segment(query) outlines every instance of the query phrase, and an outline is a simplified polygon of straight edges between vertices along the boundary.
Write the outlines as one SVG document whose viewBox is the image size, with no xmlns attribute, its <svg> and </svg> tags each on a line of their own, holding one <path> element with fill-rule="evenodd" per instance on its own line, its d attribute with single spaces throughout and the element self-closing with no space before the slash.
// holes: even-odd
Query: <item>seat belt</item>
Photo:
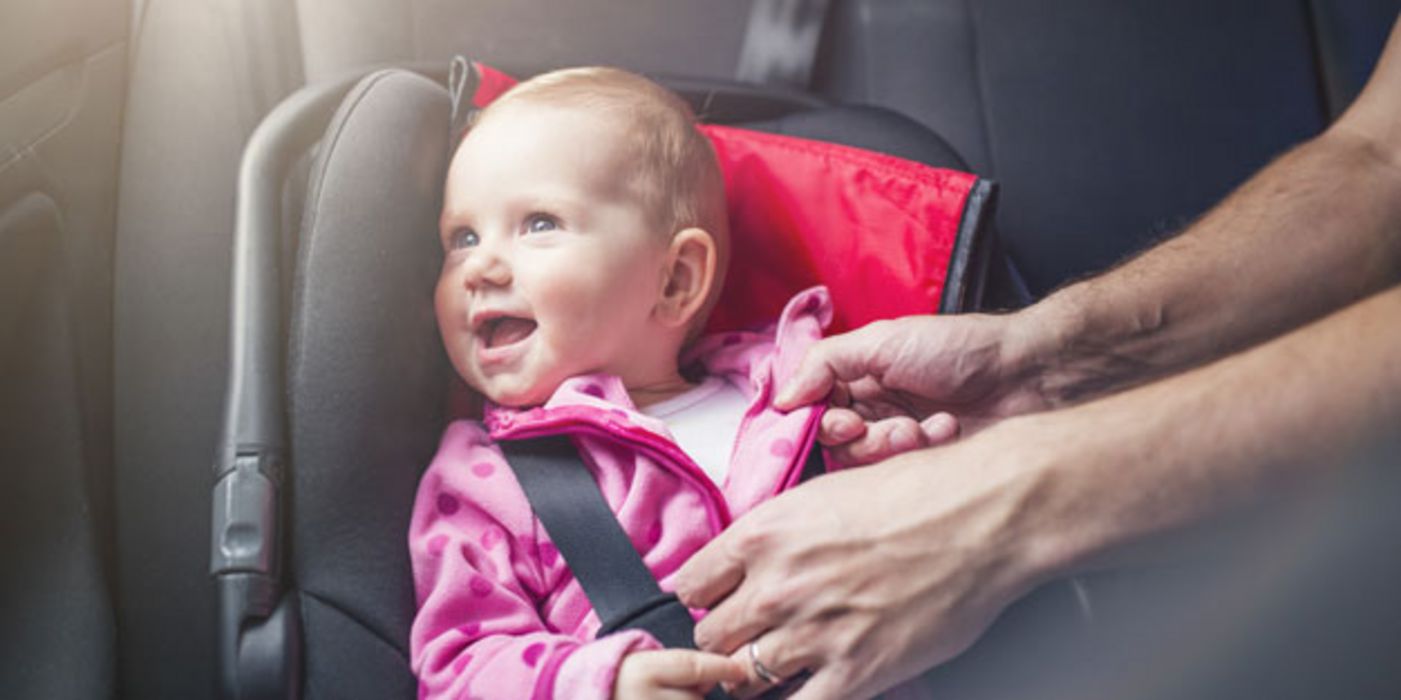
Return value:
<svg viewBox="0 0 1401 700">
<path fill-rule="evenodd" d="M 598 636 L 626 629 L 646 630 L 667 648 L 694 648 L 694 619 L 674 594 L 663 592 L 614 514 L 571 440 L 564 436 L 545 436 L 516 440 L 503 440 L 498 443 L 535 513 L 582 588 L 602 622 Z M 805 481 L 826 471 L 820 450 L 814 444 L 806 458 L 800 479 Z M 717 686 L 706 696 L 707 700 L 727 700 L 730 696 Z M 786 683 L 768 692 L 791 690 Z"/>
<path fill-rule="evenodd" d="M 753 0 L 736 72 L 736 79 L 742 82 L 765 85 L 778 85 L 805 90 L 809 87 L 830 0 Z"/>
</svg>

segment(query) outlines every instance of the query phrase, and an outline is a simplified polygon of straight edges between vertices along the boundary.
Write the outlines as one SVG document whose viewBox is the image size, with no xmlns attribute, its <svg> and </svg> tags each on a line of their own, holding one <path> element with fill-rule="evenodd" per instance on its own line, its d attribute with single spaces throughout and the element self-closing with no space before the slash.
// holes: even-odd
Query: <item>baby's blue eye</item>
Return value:
<svg viewBox="0 0 1401 700">
<path fill-rule="evenodd" d="M 457 229 L 451 234 L 449 243 L 452 249 L 468 248 L 477 246 L 480 241 L 478 234 L 470 228 Z"/>
<path fill-rule="evenodd" d="M 529 233 L 535 233 L 551 231 L 559 228 L 557 220 L 550 216 L 542 214 L 534 214 L 527 218 L 525 229 Z"/>
</svg>

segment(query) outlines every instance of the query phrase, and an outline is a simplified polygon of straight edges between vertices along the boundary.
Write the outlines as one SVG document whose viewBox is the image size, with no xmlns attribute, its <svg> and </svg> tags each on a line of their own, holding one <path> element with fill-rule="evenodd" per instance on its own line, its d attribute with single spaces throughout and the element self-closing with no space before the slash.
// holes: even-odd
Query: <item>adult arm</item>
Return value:
<svg viewBox="0 0 1401 700">
<path fill-rule="evenodd" d="M 765 664 L 783 674 L 811 667 L 817 672 L 795 699 L 866 697 L 953 656 L 970 644 L 1005 606 L 1043 581 L 1097 566 L 1158 536 L 1267 498 L 1296 483 L 1324 478 L 1330 468 L 1391 438 L 1401 411 L 1401 292 L 1387 291 L 1283 337 L 1209 365 L 1155 383 L 1067 409 L 1012 418 L 953 445 L 908 453 L 875 466 L 831 474 L 761 505 L 692 559 L 678 575 L 678 591 L 688 605 L 715 607 L 696 629 L 701 647 L 727 654 L 756 638 Z"/>
<path fill-rule="evenodd" d="M 1167 375 L 1277 335 L 1401 281 L 1401 67 L 1401 28 L 1399 24 L 1367 88 L 1352 107 L 1325 133 L 1276 160 L 1181 235 L 1102 276 L 1068 287 L 1029 310 L 1028 321 L 1049 337 L 1038 345 L 1041 391 L 1052 405 L 1061 405 Z"/>
<path fill-rule="evenodd" d="M 1028 314 L 1032 327 L 1045 328 L 1050 340 L 1038 345 L 1042 391 L 1055 406 L 1178 371 L 1274 336 L 1390 286 L 1401 279 L 1401 99 L 1401 26 L 1398 22 L 1368 84 L 1351 107 L 1326 132 L 1275 161 L 1182 234 L 1111 272 L 1055 293 Z"/>
<path fill-rule="evenodd" d="M 920 373 L 918 332 L 897 343 L 822 344 L 788 401 L 819 397 L 837 379 L 892 395 L 938 404 L 927 389 L 951 386 L 974 414 L 1016 413 L 1008 404 L 1066 406 L 1128 386 L 1143 385 L 1081 405 L 1006 420 L 962 442 L 815 480 L 754 510 L 695 557 L 678 575 L 678 590 L 689 605 L 716 606 L 696 630 L 704 647 L 726 652 L 758 635 L 766 664 L 784 673 L 811 666 L 818 671 L 799 698 L 866 696 L 961 651 L 1010 602 L 1043 580 L 1095 565 L 1137 544 L 1255 500 L 1294 481 L 1317 477 L 1346 452 L 1376 445 L 1398 418 L 1401 290 L 1384 291 L 1395 281 L 1401 216 L 1401 28 L 1395 30 L 1370 84 L 1342 120 L 1323 135 L 1274 163 L 1186 234 L 1099 279 L 1077 285 L 1024 312 L 1004 318 L 1006 334 L 968 325 L 1002 323 L 988 316 L 959 325 L 969 336 L 954 344 L 977 350 L 947 373 Z M 1294 332 L 1203 367 L 1143 386 L 1146 381 L 1251 345 L 1370 294 L 1374 296 Z"/>
<path fill-rule="evenodd" d="M 1275 336 L 1401 281 L 1401 54 L 1401 27 L 1398 23 L 1366 89 L 1344 115 L 1323 134 L 1278 159 L 1182 234 L 1103 275 L 1067 287 L 1014 315 L 910 319 L 888 322 L 819 344 L 778 403 L 789 407 L 822 398 L 836 383 L 849 388 L 859 412 L 836 410 L 824 423 L 824 442 L 841 445 L 837 456 L 848 462 L 867 462 L 917 445 L 939 442 L 953 433 L 945 412 L 954 414 L 968 433 L 1007 416 L 1068 405 L 1167 376 Z M 924 421 L 922 436 L 909 419 Z"/>
</svg>

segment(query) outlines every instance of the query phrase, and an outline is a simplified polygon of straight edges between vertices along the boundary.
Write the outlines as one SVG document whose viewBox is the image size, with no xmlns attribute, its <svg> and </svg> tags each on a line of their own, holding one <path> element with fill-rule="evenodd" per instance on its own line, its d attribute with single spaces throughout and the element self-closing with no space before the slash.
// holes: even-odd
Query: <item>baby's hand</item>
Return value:
<svg viewBox="0 0 1401 700">
<path fill-rule="evenodd" d="M 701 700 L 706 692 L 720 682 L 737 683 L 747 680 L 747 671 L 741 662 L 719 655 L 686 649 L 667 649 L 632 653 L 625 656 L 618 671 L 613 694 L 614 700 L 628 700 L 633 698 Z"/>
</svg>

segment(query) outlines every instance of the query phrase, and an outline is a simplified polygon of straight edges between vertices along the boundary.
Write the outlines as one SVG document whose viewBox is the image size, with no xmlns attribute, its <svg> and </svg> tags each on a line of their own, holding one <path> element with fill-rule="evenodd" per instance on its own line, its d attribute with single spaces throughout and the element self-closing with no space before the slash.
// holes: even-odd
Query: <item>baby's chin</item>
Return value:
<svg viewBox="0 0 1401 700">
<path fill-rule="evenodd" d="M 558 382 L 552 386 L 542 385 L 518 387 L 491 385 L 483 387 L 473 387 L 489 401 L 498 406 L 509 408 L 528 408 L 544 404 L 558 387 Z"/>
</svg>

